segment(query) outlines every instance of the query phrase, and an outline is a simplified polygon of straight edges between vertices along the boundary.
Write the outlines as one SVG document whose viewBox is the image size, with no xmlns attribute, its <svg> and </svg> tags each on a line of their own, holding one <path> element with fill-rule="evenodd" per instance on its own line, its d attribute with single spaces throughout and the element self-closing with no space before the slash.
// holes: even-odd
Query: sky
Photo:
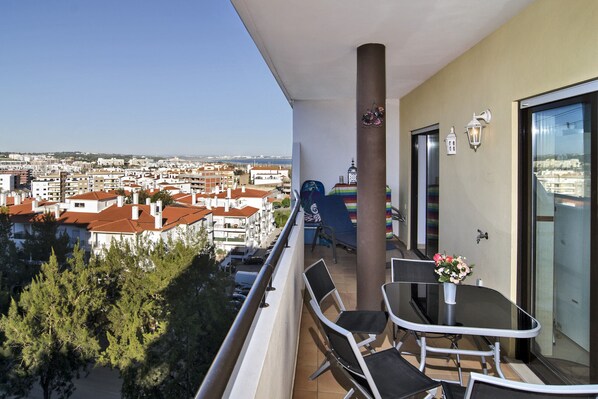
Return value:
<svg viewBox="0 0 598 399">
<path fill-rule="evenodd" d="M 290 155 L 292 120 L 291 108 L 229 0 L 112 0 L 92 1 L 2 0 L 0 4 L 0 152 L 39 152 L 72 151 L 160 155 Z"/>
</svg>

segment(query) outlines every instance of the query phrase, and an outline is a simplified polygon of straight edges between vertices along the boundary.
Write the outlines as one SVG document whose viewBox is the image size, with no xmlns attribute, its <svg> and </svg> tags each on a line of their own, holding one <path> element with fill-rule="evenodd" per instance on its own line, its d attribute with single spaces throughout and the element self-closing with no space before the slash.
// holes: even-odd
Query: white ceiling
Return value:
<svg viewBox="0 0 598 399">
<path fill-rule="evenodd" d="M 231 0 L 238 13 L 289 101 L 297 100 L 354 98 L 356 87 L 356 47 L 368 43 L 380 43 L 386 45 L 387 98 L 400 98 L 419 85 L 529 5 L 534 0 Z"/>
</svg>

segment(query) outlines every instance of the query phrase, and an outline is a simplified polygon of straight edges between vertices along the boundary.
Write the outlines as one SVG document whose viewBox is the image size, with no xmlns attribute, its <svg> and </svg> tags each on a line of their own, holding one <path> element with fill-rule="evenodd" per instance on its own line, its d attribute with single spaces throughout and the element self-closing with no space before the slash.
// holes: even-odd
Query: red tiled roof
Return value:
<svg viewBox="0 0 598 399">
<path fill-rule="evenodd" d="M 90 192 L 69 197 L 68 199 L 85 200 L 97 200 L 101 201 L 106 200 L 115 199 L 119 196 L 115 193 L 111 193 L 99 191 L 92 191 L 94 192 Z"/>
<path fill-rule="evenodd" d="M 224 207 L 213 208 L 212 212 L 214 216 L 231 216 L 244 217 L 248 217 L 253 215 L 259 211 L 259 209 L 249 206 L 241 208 L 230 208 L 228 212 L 226 212 Z"/>
<path fill-rule="evenodd" d="M 140 233 L 147 230 L 152 231 L 165 231 L 182 224 L 192 224 L 197 222 L 209 215 L 211 211 L 203 207 L 181 206 L 168 206 L 163 209 L 162 216 L 163 221 L 161 229 L 155 229 L 155 218 L 150 213 L 150 207 L 146 205 L 136 205 L 140 211 L 138 220 L 132 220 L 132 210 L 133 204 L 126 204 L 121 207 L 113 205 L 98 213 L 86 212 L 77 212 L 67 211 L 62 213 L 58 219 L 58 223 L 74 225 L 96 232 L 127 233 Z M 41 218 L 43 213 L 32 211 L 31 200 L 23 204 L 8 206 L 11 221 L 19 223 L 30 223 Z M 48 206 L 54 203 L 46 201 L 40 201 L 39 206 Z"/>
<path fill-rule="evenodd" d="M 204 208 L 192 207 L 185 207 L 169 206 L 164 208 L 162 213 L 163 225 L 162 229 L 155 229 L 155 216 L 151 216 L 148 205 L 137 205 L 139 209 L 139 216 L 138 220 L 132 220 L 132 204 L 128 204 L 121 207 L 114 205 L 97 214 L 100 218 L 91 224 L 91 231 L 102 232 L 135 232 L 164 230 L 168 230 L 176 226 L 183 224 L 191 224 L 197 222 L 208 215 L 211 212 Z"/>
<path fill-rule="evenodd" d="M 241 188 L 231 190 L 231 199 L 246 198 L 262 198 L 267 197 L 272 194 L 273 190 L 263 190 L 246 188 L 244 194 Z M 212 198 L 216 196 L 221 199 L 227 198 L 227 190 L 223 190 L 218 194 L 213 193 L 209 194 L 198 194 L 198 198 Z"/>
</svg>

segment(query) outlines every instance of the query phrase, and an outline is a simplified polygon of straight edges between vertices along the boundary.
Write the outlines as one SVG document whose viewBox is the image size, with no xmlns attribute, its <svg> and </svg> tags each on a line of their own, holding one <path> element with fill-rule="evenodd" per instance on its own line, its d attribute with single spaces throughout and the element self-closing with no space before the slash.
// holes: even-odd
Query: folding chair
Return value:
<svg viewBox="0 0 598 399">
<path fill-rule="evenodd" d="M 428 377 L 403 358 L 397 350 L 393 348 L 363 356 L 353 336 L 350 332 L 329 320 L 324 316 L 316 302 L 312 299 L 310 304 L 319 321 L 326 336 L 330 354 L 337 362 L 354 387 L 347 392 L 344 398 L 349 398 L 354 394 L 356 389 L 367 398 L 407 398 L 420 393 L 428 392 L 427 399 L 435 396 L 437 388 L 440 383 Z"/>
<path fill-rule="evenodd" d="M 548 399 L 552 398 L 559 399 L 572 398 L 579 399 L 583 398 L 590 399 L 594 399 L 598 398 L 598 385 L 549 385 L 533 384 L 509 380 L 477 373 L 471 373 L 469 382 L 467 388 L 442 381 L 443 391 L 443 397 L 446 399 L 475 399 L 479 398 L 488 399 Z"/>
<path fill-rule="evenodd" d="M 354 334 L 363 335 L 367 335 L 367 338 L 359 342 L 358 346 L 366 346 L 368 349 L 373 350 L 370 345 L 377 337 L 377 336 L 385 331 L 388 318 L 388 314 L 383 311 L 363 311 L 357 310 L 347 311 L 338 291 L 331 277 L 327 267 L 323 259 L 320 259 L 305 270 L 303 276 L 306 288 L 320 311 L 322 302 L 327 298 L 331 296 L 339 310 L 339 314 L 335 322 L 341 327 L 349 331 Z M 311 381 L 316 378 L 329 368 L 329 361 L 324 361 L 320 367 L 310 377 Z"/>
</svg>

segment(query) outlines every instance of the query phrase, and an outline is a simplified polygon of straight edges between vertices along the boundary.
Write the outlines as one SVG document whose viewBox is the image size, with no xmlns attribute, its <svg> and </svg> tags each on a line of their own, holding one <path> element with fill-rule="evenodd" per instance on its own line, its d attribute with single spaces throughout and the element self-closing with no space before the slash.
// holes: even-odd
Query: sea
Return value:
<svg viewBox="0 0 598 399">
<path fill-rule="evenodd" d="M 255 158 L 232 158 L 230 159 L 220 158 L 212 160 L 217 162 L 238 164 L 247 165 L 247 164 L 254 165 L 267 165 L 286 166 L 290 167 L 292 164 L 292 158 L 265 158 L 257 157 Z"/>
</svg>

